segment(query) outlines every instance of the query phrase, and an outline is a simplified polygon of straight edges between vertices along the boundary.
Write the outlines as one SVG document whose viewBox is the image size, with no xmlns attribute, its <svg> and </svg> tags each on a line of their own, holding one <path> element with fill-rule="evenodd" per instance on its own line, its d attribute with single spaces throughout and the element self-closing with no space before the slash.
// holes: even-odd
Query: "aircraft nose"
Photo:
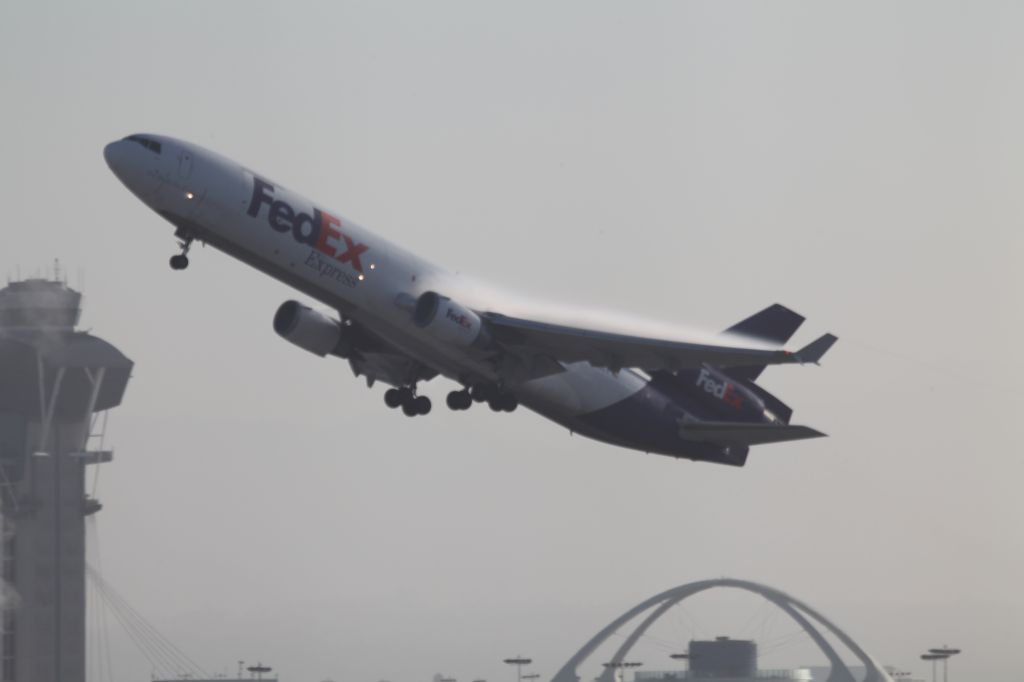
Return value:
<svg viewBox="0 0 1024 682">
<path fill-rule="evenodd" d="M 143 200 L 154 198 L 160 189 L 160 148 L 155 140 L 144 139 L 140 142 L 131 137 L 111 142 L 104 147 L 103 154 L 108 167 L 121 183 Z"/>
<path fill-rule="evenodd" d="M 126 164 L 126 141 L 122 140 L 117 140 L 106 145 L 103 152 L 104 158 L 108 166 L 114 173 L 120 177 L 119 171 L 123 171 Z"/>
</svg>

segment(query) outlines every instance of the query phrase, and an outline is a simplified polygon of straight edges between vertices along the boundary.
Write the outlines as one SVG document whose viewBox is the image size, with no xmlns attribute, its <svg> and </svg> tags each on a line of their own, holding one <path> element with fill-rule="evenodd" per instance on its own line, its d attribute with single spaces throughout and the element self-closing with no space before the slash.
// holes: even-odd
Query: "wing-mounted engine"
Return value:
<svg viewBox="0 0 1024 682">
<path fill-rule="evenodd" d="M 437 340 L 449 344 L 464 348 L 482 351 L 488 349 L 492 344 L 492 338 L 485 322 L 477 313 L 435 292 L 427 291 L 418 298 L 412 313 L 414 324 Z"/>
<path fill-rule="evenodd" d="M 274 317 L 273 324 L 275 332 L 291 343 L 307 351 L 322 357 L 331 354 L 347 359 L 353 350 L 352 334 L 348 327 L 320 312 L 293 300 L 281 304 Z"/>
<path fill-rule="evenodd" d="M 421 380 L 428 380 L 437 375 L 436 371 L 397 350 L 351 319 L 341 322 L 296 301 L 287 301 L 280 306 L 275 315 L 273 325 L 276 332 L 287 341 L 307 351 L 322 357 L 330 354 L 349 360 L 350 367 L 356 376 L 365 376 L 370 386 L 378 379 L 395 386 L 411 385 Z"/>
</svg>

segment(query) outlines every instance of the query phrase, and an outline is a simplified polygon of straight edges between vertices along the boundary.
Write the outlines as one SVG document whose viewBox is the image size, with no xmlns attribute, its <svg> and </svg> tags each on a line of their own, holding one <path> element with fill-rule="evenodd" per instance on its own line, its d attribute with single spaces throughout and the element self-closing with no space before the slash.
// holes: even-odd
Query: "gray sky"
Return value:
<svg viewBox="0 0 1024 682">
<path fill-rule="evenodd" d="M 1024 572 L 1018 390 L 1024 155 L 1024 7 L 1017 3 L 926 3 L 286 3 L 4 3 L 0 11 L 0 201 L 0 265 L 24 276 L 60 257 L 71 273 L 85 272 L 85 322 L 138 363 L 124 403 L 111 417 L 117 461 L 100 473 L 97 527 L 104 576 L 182 649 L 214 672 L 257 657 L 278 667 L 285 682 L 319 679 L 422 682 L 435 673 L 509 681 L 502 657 L 529 654 L 546 677 L 612 617 L 654 592 L 692 580 L 728 574 L 782 587 L 824 611 L 883 661 L 925 672 L 916 654 L 944 642 L 966 649 L 953 666 L 958 679 L 1018 680 L 1024 599 L 1015 579 Z M 532 413 L 447 412 L 409 421 L 390 410 L 340 363 L 305 354 L 272 334 L 271 315 L 291 290 L 211 249 L 199 250 L 186 274 L 170 271 L 171 228 L 131 196 L 106 169 L 100 150 L 107 141 L 141 130 L 180 136 L 231 156 L 438 263 L 537 297 L 718 330 L 777 300 L 809 317 L 798 343 L 826 330 L 841 337 L 822 367 L 769 369 L 764 382 L 796 409 L 796 419 L 832 434 L 827 440 L 756 448 L 744 470 L 643 455 L 575 437 Z M 681 643 L 693 635 L 762 635 L 767 616 L 756 599 L 724 593 L 688 607 L 656 636 Z M 113 628 L 117 680 L 146 679 L 150 667 Z M 799 641 L 762 662 L 779 668 L 821 658 Z M 665 647 L 650 639 L 638 655 L 652 668 L 666 666 Z M 425 389 L 437 402 L 450 387 L 437 382 Z"/>
</svg>

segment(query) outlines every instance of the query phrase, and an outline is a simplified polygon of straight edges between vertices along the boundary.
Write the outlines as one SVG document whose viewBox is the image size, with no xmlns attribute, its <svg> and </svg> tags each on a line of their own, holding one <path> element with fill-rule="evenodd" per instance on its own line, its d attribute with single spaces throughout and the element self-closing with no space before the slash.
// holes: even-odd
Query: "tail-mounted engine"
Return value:
<svg viewBox="0 0 1024 682">
<path fill-rule="evenodd" d="M 349 328 L 337 321 L 294 300 L 284 302 L 278 309 L 273 320 L 274 330 L 284 339 L 305 350 L 322 357 L 331 354 L 346 358 L 351 354 L 353 344 Z"/>
<path fill-rule="evenodd" d="M 428 333 L 436 339 L 442 342 L 466 348 L 484 349 L 490 345 L 491 337 L 484 322 L 479 315 L 446 297 L 429 290 L 420 296 L 413 311 L 413 320 L 416 326 Z"/>
</svg>

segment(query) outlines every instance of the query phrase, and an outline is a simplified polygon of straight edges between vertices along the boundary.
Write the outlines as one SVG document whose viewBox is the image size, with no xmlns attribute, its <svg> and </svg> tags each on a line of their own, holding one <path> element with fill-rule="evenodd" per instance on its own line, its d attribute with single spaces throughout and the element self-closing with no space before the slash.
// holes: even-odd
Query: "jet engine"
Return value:
<svg viewBox="0 0 1024 682">
<path fill-rule="evenodd" d="M 348 328 L 339 322 L 294 300 L 289 300 L 282 304 L 275 314 L 273 322 L 274 330 L 284 339 L 305 350 L 322 357 L 331 354 L 345 358 L 349 357 L 352 350 L 352 341 Z"/>
<path fill-rule="evenodd" d="M 483 349 L 490 345 L 491 337 L 483 320 L 473 311 L 435 292 L 429 291 L 420 296 L 413 311 L 413 320 L 415 325 L 440 341 L 461 347 Z"/>
</svg>

